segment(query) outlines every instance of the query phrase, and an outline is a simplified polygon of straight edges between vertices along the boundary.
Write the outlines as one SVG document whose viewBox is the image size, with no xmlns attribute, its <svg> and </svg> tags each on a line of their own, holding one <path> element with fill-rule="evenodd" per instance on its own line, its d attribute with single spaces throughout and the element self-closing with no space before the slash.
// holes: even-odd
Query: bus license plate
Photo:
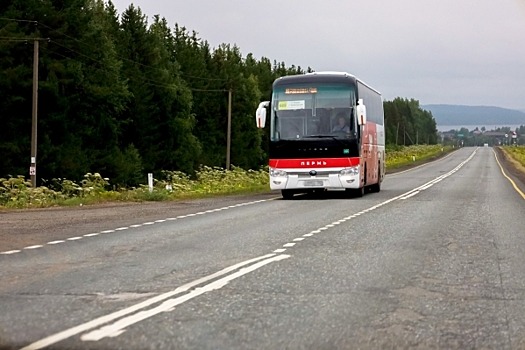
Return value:
<svg viewBox="0 0 525 350">
<path fill-rule="evenodd" d="M 305 186 L 312 187 L 319 187 L 323 186 L 323 181 L 321 180 L 305 180 L 304 183 Z"/>
</svg>

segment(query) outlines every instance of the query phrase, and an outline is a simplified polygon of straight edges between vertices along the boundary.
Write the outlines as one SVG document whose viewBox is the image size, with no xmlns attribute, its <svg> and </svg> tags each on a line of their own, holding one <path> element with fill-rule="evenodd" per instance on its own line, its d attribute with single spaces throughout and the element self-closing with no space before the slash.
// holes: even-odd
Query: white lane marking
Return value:
<svg viewBox="0 0 525 350">
<path fill-rule="evenodd" d="M 9 255 L 19 253 L 22 251 L 20 250 L 10 250 L 12 251 L 8 251 L 0 252 L 1 255 Z"/>
<path fill-rule="evenodd" d="M 201 215 L 208 213 L 216 212 L 233 208 L 265 202 L 277 199 L 280 197 L 274 197 L 276 198 L 265 199 L 256 201 L 248 202 L 241 203 L 227 207 L 219 208 L 206 211 L 197 212 L 197 213 L 180 216 L 157 220 L 153 222 L 148 222 L 140 224 L 136 224 L 125 227 L 120 227 L 115 229 L 109 230 L 105 230 L 101 232 L 86 234 L 81 237 L 93 237 L 97 236 L 101 234 L 112 233 L 119 231 L 123 231 L 132 228 L 137 228 L 141 227 L 145 225 L 152 225 L 156 223 L 162 223 L 166 221 L 171 221 L 179 219 Z M 10 255 L 22 251 L 20 250 L 12 251 L 0 252 L 1 255 Z M 30 248 L 26 247 L 21 249 L 35 249 L 43 246 L 35 246 Z M 77 240 L 82 238 L 75 238 L 69 239 L 69 238 L 65 240 L 72 241 Z"/>
<path fill-rule="evenodd" d="M 418 194 L 419 192 L 420 194 L 420 191 L 416 191 L 408 195 L 401 198 L 403 200 L 409 199 L 410 198 Z"/>
<path fill-rule="evenodd" d="M 144 301 L 113 313 L 100 317 L 88 322 L 71 328 L 47 337 L 33 343 L 20 350 L 34 350 L 43 348 L 54 344 L 78 334 L 103 325 L 152 305 L 160 302 L 179 294 L 186 292 L 192 288 L 208 281 L 219 277 L 253 263 L 276 256 L 275 254 L 269 254 L 248 260 L 242 262 L 228 267 L 215 273 L 196 280 L 170 291 Z"/>
<path fill-rule="evenodd" d="M 314 235 L 313 233 L 306 233 L 308 234 L 304 234 L 303 237 L 310 237 Z"/>
<path fill-rule="evenodd" d="M 164 301 L 161 305 L 146 311 L 142 311 L 138 313 L 119 320 L 113 324 L 105 326 L 99 329 L 81 336 L 81 341 L 98 341 L 106 337 L 112 337 L 117 336 L 123 332 L 125 328 L 163 312 L 171 311 L 178 305 L 195 298 L 205 293 L 220 289 L 225 286 L 230 282 L 242 276 L 252 272 L 270 263 L 279 261 L 290 257 L 290 255 L 279 255 L 259 262 L 244 268 L 238 271 L 206 285 L 193 290 L 187 294 L 176 298 Z"/>
<path fill-rule="evenodd" d="M 284 252 L 288 249 L 277 249 L 272 252 L 274 253 L 279 253 L 279 254 Z"/>
<path fill-rule="evenodd" d="M 79 237 L 74 237 L 68 238 L 65 240 L 72 241 L 79 240 L 83 238 L 84 237 L 77 236 Z"/>
<path fill-rule="evenodd" d="M 306 238 L 303 237 L 299 237 L 301 238 L 296 238 L 292 241 L 296 242 L 299 242 L 304 240 Z"/>
<path fill-rule="evenodd" d="M 100 233 L 92 233 L 83 235 L 85 237 L 92 237 L 100 235 Z"/>
<path fill-rule="evenodd" d="M 315 233 L 319 233 L 334 227 L 342 223 L 365 214 L 387 204 L 397 200 L 404 200 L 412 197 L 418 194 L 423 190 L 427 189 L 431 187 L 435 184 L 450 176 L 459 170 L 463 166 L 473 158 L 477 151 L 477 148 L 466 160 L 462 162 L 456 167 L 447 173 L 439 176 L 436 178 L 418 187 L 398 196 L 392 198 L 368 208 L 361 211 L 352 215 L 342 219 L 331 223 L 324 226 L 303 236 L 304 237 L 309 237 Z M 292 247 L 297 243 L 288 243 L 282 246 L 285 247 Z"/>
<path fill-rule="evenodd" d="M 41 248 L 44 246 L 42 245 L 32 245 L 34 246 L 29 246 L 22 248 L 26 250 L 31 250 Z"/>
<path fill-rule="evenodd" d="M 64 240 L 58 240 L 54 241 L 51 241 L 46 244 L 50 245 L 54 245 L 63 243 L 67 242 Z"/>
</svg>

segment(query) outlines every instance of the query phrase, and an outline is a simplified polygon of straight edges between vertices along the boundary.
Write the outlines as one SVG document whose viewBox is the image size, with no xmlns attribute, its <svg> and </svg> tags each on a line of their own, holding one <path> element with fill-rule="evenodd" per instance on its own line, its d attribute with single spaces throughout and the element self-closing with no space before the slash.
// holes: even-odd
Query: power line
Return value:
<svg viewBox="0 0 525 350">
<path fill-rule="evenodd" d="M 82 41 L 57 29 L 51 27 L 43 23 L 37 21 L 29 20 L 23 20 L 10 18 L 0 17 L 0 20 L 4 20 L 9 21 L 25 23 L 32 23 L 37 26 L 41 26 L 48 29 L 52 32 L 59 34 L 83 45 L 91 51 L 95 50 L 93 46 Z M 186 74 L 180 71 L 177 73 L 182 76 L 187 78 L 203 80 L 208 81 L 229 81 L 225 78 L 216 78 L 202 77 Z M 133 60 L 122 56 L 116 55 L 116 57 L 122 60 L 148 68 L 156 70 L 159 70 L 159 68 L 139 62 Z M 62 46 L 65 48 L 69 49 L 68 47 Z M 32 38 L 28 40 L 33 40 Z M 75 52 L 75 51 L 70 49 L 70 50 Z"/>
</svg>

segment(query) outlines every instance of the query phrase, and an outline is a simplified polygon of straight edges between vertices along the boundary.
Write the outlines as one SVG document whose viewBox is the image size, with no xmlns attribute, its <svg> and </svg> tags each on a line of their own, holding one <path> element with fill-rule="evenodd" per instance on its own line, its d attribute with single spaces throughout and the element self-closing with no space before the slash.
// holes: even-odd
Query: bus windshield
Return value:
<svg viewBox="0 0 525 350">
<path fill-rule="evenodd" d="M 299 85 L 295 84 L 285 85 L 275 87 L 272 97 L 271 116 L 271 141 L 328 137 L 331 138 L 350 138 L 355 137 L 357 127 L 353 111 L 355 104 L 355 89 L 352 85 L 333 84 L 303 84 Z"/>
</svg>

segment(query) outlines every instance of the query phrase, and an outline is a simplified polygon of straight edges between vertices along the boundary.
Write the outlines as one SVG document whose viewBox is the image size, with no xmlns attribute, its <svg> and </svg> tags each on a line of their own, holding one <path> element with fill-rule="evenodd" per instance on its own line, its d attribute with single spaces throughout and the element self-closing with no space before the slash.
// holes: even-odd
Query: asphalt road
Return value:
<svg viewBox="0 0 525 350">
<path fill-rule="evenodd" d="M 0 349 L 302 349 L 525 349 L 525 195 L 505 177 L 491 148 L 463 148 L 442 159 L 408 171 L 387 176 L 380 192 L 352 200 L 337 193 L 319 197 L 298 196 L 293 200 L 283 200 L 275 194 L 194 201 L 180 203 L 76 210 L 66 209 L 0 214 L 4 233 L 0 238 Z M 23 238 L 14 241 L 4 238 L 19 233 Z"/>
</svg>

